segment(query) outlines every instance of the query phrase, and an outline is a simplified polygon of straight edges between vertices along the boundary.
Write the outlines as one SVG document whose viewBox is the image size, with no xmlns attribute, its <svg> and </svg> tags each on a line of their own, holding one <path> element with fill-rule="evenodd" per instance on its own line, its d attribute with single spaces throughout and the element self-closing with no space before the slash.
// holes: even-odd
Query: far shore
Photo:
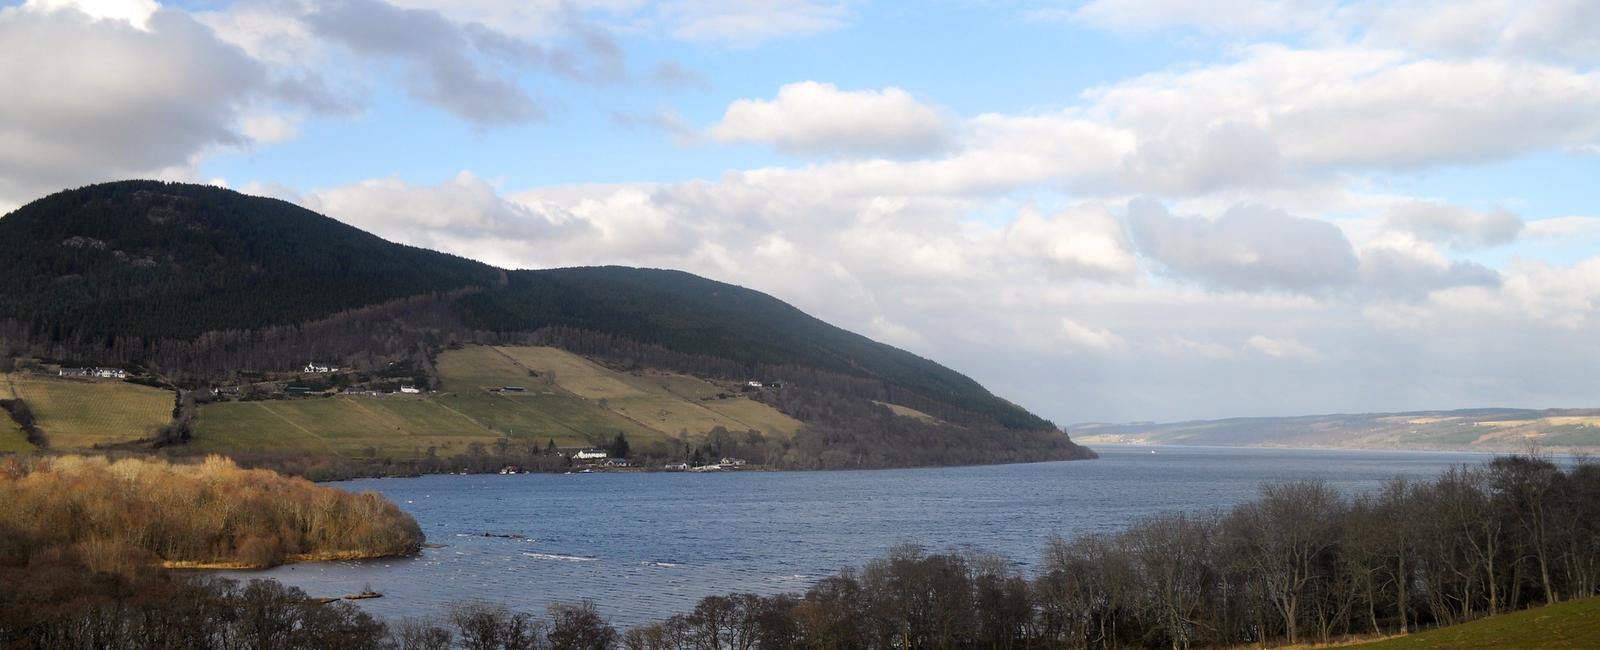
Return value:
<svg viewBox="0 0 1600 650">
<path fill-rule="evenodd" d="M 1413 453 L 1468 454 L 1488 456 L 1522 454 L 1528 453 L 1528 448 L 1491 448 L 1419 447 L 1372 447 L 1317 445 L 1298 446 L 1294 445 L 1254 444 L 1245 445 L 1172 443 L 1155 441 L 1141 441 L 1121 440 L 1115 442 L 1074 437 L 1073 442 L 1087 447 L 1100 448 L 1148 448 L 1239 449 L 1265 450 L 1308 451 L 1396 452 Z M 1539 447 L 1538 452 L 1564 456 L 1600 455 L 1600 448 L 1572 447 Z"/>
</svg>

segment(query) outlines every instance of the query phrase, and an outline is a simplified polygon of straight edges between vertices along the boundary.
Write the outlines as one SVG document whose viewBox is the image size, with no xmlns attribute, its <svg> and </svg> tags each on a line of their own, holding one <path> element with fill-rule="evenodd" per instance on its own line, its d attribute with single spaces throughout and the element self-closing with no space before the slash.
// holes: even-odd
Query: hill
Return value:
<svg viewBox="0 0 1600 650">
<path fill-rule="evenodd" d="M 1155 424 L 1079 424 L 1067 428 L 1074 438 L 1087 444 L 1168 444 L 1216 446 L 1399 449 L 1504 452 L 1525 451 L 1531 444 L 1550 451 L 1579 450 L 1600 447 L 1600 409 L 1472 409 L 1468 410 L 1246 418 Z"/>
<path fill-rule="evenodd" d="M 876 429 L 896 429 L 896 440 L 963 440 L 988 458 L 1038 459 L 1086 456 L 1051 424 L 940 364 L 828 324 L 766 294 L 676 271 L 616 267 L 510 270 L 390 242 L 288 203 L 207 186 L 126 180 L 56 193 L 0 217 L 0 358 L 41 364 L 114 366 L 181 393 L 205 395 L 227 385 L 286 391 L 309 360 L 342 369 L 320 392 L 414 383 L 471 402 L 484 395 L 449 388 L 443 368 L 472 346 L 564 349 L 607 371 L 682 377 L 727 387 L 754 382 L 769 387 L 737 412 L 677 405 L 685 397 L 645 386 L 623 397 L 586 396 L 559 371 L 551 392 L 561 396 L 536 405 L 544 433 L 560 433 L 551 422 L 584 421 L 574 439 L 601 431 L 630 431 L 647 439 L 656 434 L 703 434 L 704 424 L 792 435 L 802 422 L 813 430 L 845 433 L 858 458 Z M 316 427 L 292 427 L 296 409 L 329 410 L 330 406 L 203 406 L 202 429 L 230 420 L 245 428 L 237 441 L 304 448 Z M 447 438 L 460 433 L 416 399 L 393 404 L 407 413 L 392 430 L 422 429 Z M 473 435 L 521 430 L 522 423 L 479 421 Z M 320 426 L 335 426 L 341 417 L 321 412 L 304 415 Z M 926 419 L 896 417 L 889 406 L 927 415 Z M 453 372 L 493 372 L 493 364 Z M 341 441 L 326 447 L 344 449 L 359 442 Z"/>
<path fill-rule="evenodd" d="M 1455 650 L 1582 649 L 1600 646 L 1600 598 L 1588 598 L 1488 618 L 1468 623 L 1385 640 L 1349 646 L 1363 650 Z"/>
</svg>

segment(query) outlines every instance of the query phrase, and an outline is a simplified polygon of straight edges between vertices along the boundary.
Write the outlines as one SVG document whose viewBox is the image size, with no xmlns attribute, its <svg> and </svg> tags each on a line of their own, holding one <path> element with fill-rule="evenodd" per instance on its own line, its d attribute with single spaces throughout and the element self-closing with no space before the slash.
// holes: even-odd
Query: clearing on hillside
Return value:
<svg viewBox="0 0 1600 650">
<path fill-rule="evenodd" d="M 632 421 L 666 435 L 688 432 L 692 435 L 703 435 L 719 425 L 731 431 L 757 430 L 786 438 L 800 427 L 801 423 L 769 406 L 735 393 L 733 389 L 691 376 L 657 371 L 626 373 L 612 370 L 570 352 L 550 347 L 499 347 L 494 349 L 523 368 L 538 373 L 538 378 L 571 394 L 589 400 Z"/>
<path fill-rule="evenodd" d="M 873 402 L 887 408 L 897 416 L 912 418 L 931 423 L 940 423 L 939 419 L 922 411 L 901 405 L 886 402 L 876 401 Z"/>
<path fill-rule="evenodd" d="M 1350 647 L 1365 650 L 1433 650 L 1514 649 L 1588 649 L 1600 647 L 1600 598 L 1588 598 L 1488 618 L 1468 623 Z"/>
<path fill-rule="evenodd" d="M 60 378 L 22 373 L 13 373 L 5 376 L 12 390 L 31 407 L 50 446 L 56 449 L 81 449 L 151 438 L 164 426 L 171 422 L 175 397 L 170 391 L 119 381 Z"/>
</svg>

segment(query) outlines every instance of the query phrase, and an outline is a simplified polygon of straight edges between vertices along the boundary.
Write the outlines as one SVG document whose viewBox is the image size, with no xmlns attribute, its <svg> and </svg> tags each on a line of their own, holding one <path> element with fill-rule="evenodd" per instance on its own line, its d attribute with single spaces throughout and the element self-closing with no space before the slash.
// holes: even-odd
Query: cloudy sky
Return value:
<svg viewBox="0 0 1600 650">
<path fill-rule="evenodd" d="M 287 199 L 389 238 L 512 267 L 624 264 L 681 269 L 769 292 L 831 322 L 944 362 L 1059 423 L 1492 406 L 1600 406 L 1600 2 L 1589 0 L 1214 0 L 938 0 L 922 3 L 813 0 L 276 0 L 206 1 L 31 0 L 0 5 L 0 211 L 65 187 L 134 176 L 199 181 Z"/>
</svg>

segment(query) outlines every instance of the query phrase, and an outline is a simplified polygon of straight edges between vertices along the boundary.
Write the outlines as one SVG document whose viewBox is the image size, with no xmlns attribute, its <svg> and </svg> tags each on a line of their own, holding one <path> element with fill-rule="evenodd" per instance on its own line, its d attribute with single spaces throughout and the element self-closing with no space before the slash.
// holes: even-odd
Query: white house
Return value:
<svg viewBox="0 0 1600 650">
<path fill-rule="evenodd" d="M 125 379 L 129 376 L 126 370 L 114 368 L 101 368 L 97 367 L 85 368 L 73 368 L 63 367 L 58 372 L 59 376 L 66 377 L 90 377 L 112 379 Z"/>
<path fill-rule="evenodd" d="M 746 465 L 746 461 L 742 459 L 730 457 L 727 457 L 720 459 L 720 465 L 726 467 L 734 467 Z"/>
<path fill-rule="evenodd" d="M 328 373 L 334 372 L 335 368 L 331 366 L 312 363 L 308 363 L 304 368 L 303 372 L 315 374 Z"/>
<path fill-rule="evenodd" d="M 763 388 L 764 386 L 763 382 L 754 380 L 752 380 L 747 382 L 747 386 L 753 388 Z"/>
<path fill-rule="evenodd" d="M 400 388 L 400 392 L 404 394 L 419 394 L 422 392 L 420 388 L 416 386 L 410 385 L 402 385 Z"/>
<path fill-rule="evenodd" d="M 608 453 L 601 450 L 588 449 L 579 451 L 572 455 L 572 459 L 577 460 L 586 460 L 603 459 L 608 457 Z"/>
</svg>

